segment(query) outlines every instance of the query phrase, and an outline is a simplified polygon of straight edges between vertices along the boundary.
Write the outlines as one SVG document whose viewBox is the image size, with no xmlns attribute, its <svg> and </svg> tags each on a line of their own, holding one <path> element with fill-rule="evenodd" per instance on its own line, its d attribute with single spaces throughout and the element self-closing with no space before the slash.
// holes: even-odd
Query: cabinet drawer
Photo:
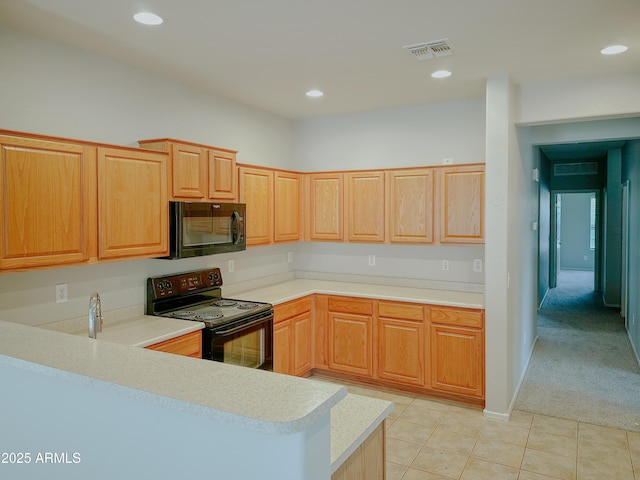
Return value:
<svg viewBox="0 0 640 480">
<path fill-rule="evenodd" d="M 432 306 L 430 310 L 431 323 L 445 324 L 448 325 L 473 327 L 482 329 L 484 321 L 484 314 L 483 310 L 469 309 L 462 309 L 447 307 L 436 307 Z"/>
<path fill-rule="evenodd" d="M 350 297 L 330 297 L 328 300 L 328 307 L 329 311 L 335 312 L 350 313 L 372 315 L 373 311 L 372 301 L 370 300 L 359 299 Z"/>
<path fill-rule="evenodd" d="M 161 342 L 145 347 L 147 349 L 186 356 L 197 358 L 202 358 L 202 342 L 201 331 L 199 330 L 184 335 Z"/>
<path fill-rule="evenodd" d="M 379 316 L 384 317 L 419 321 L 423 321 L 424 317 L 424 309 L 423 305 L 415 304 L 379 301 Z"/>
<path fill-rule="evenodd" d="M 280 322 L 303 313 L 311 311 L 312 299 L 310 295 L 306 297 L 302 298 L 274 306 L 274 323 Z"/>
</svg>

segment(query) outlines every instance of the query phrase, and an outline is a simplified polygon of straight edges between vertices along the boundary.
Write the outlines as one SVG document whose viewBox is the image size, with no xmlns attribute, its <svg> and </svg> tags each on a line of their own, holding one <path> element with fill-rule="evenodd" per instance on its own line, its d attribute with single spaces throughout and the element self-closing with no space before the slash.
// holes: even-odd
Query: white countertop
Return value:
<svg viewBox="0 0 640 480">
<path fill-rule="evenodd" d="M 304 279 L 297 279 L 291 281 L 280 283 L 270 286 L 248 290 L 240 284 L 223 287 L 223 293 L 225 297 L 272 303 L 274 305 L 315 293 L 322 294 L 351 296 L 448 306 L 484 309 L 484 294 L 469 292 L 380 285 Z"/>
<path fill-rule="evenodd" d="M 384 420 L 393 409 L 393 403 L 383 400 L 352 394 L 348 394 L 346 398 L 339 402 L 331 411 L 331 474 L 335 472 Z"/>
<path fill-rule="evenodd" d="M 84 375 L 99 381 L 112 383 L 114 388 L 136 389 L 136 395 L 149 395 L 156 399 L 166 397 L 180 408 L 191 408 L 199 414 L 254 430 L 274 434 L 294 433 L 313 423 L 324 412 L 331 409 L 331 462 L 332 474 L 391 412 L 393 404 L 382 400 L 348 394 L 345 388 L 332 384 L 167 354 L 131 349 L 126 346 L 144 347 L 200 329 L 203 323 L 135 314 L 127 318 L 127 311 L 105 312 L 105 324 L 97 341 L 88 339 L 86 319 L 80 318 L 49 324 L 37 329 L 40 333 L 32 335 L 34 329 L 0 322 L 0 353 L 52 368 L 53 375 Z M 469 308 L 484 308 L 484 297 L 482 293 L 303 279 L 297 279 L 265 287 L 248 289 L 239 284 L 223 288 L 224 297 L 279 304 L 312 294 L 339 295 Z M 29 343 L 37 348 L 22 349 L 15 347 L 22 342 L 10 338 L 29 334 Z M 53 331 L 69 333 L 75 336 L 60 335 Z M 136 369 L 125 368 L 133 364 L 138 365 Z"/>
<path fill-rule="evenodd" d="M 144 347 L 199 330 L 205 328 L 203 323 L 154 316 L 140 315 L 135 317 L 121 319 L 111 322 L 107 321 L 103 322 L 103 331 L 98 334 L 98 339 L 129 346 Z M 75 335 L 88 337 L 88 319 L 82 319 L 81 323 L 76 320 L 58 322 L 42 325 L 41 328 Z"/>
<path fill-rule="evenodd" d="M 148 402 L 185 411 L 217 421 L 253 431 L 276 435 L 289 434 L 302 431 L 314 423 L 347 395 L 345 387 L 295 377 L 121 345 L 107 341 L 90 339 L 79 335 L 69 335 L 49 330 L 0 321 L 0 361 L 63 380 L 90 384 L 101 389 L 141 398 Z"/>
</svg>

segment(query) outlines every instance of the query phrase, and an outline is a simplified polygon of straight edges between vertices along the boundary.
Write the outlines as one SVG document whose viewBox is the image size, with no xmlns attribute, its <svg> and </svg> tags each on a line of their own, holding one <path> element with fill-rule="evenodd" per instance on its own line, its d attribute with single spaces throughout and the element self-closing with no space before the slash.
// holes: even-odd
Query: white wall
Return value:
<svg viewBox="0 0 640 480">
<path fill-rule="evenodd" d="M 303 121 L 295 126 L 291 121 L 191 89 L 143 70 L 4 28 L 0 28 L 0 59 L 3 87 L 0 91 L 0 128 L 134 146 L 139 138 L 171 137 L 239 150 L 238 161 L 247 163 L 306 171 L 314 170 L 439 165 L 443 157 L 453 157 L 457 163 L 483 162 L 484 144 L 484 103 L 475 100 L 358 115 Z M 226 286 L 296 270 L 320 274 L 347 273 L 355 280 L 373 276 L 382 281 L 389 277 L 464 283 L 481 286 L 485 275 L 471 271 L 473 259 L 484 258 L 484 246 L 462 247 L 413 247 L 370 245 L 366 250 L 378 257 L 376 267 L 369 267 L 359 245 L 294 244 L 253 248 L 243 252 L 179 261 L 143 260 L 0 275 L 0 319 L 31 324 L 40 324 L 85 314 L 90 293 L 99 290 L 105 311 L 141 304 L 145 298 L 145 279 L 150 276 L 213 266 L 221 266 Z M 68 283 L 69 303 L 53 304 L 57 283 Z M 235 273 L 229 273 L 226 268 L 228 259 L 235 259 Z M 441 270 L 442 259 L 450 259 L 451 267 L 447 273 Z M 293 251 L 296 261 L 290 265 L 286 260 L 287 251 Z"/>
<path fill-rule="evenodd" d="M 628 230 L 629 250 L 628 305 L 627 309 L 629 314 L 626 320 L 629 337 L 640 363 L 640 299 L 638 295 L 640 288 L 640 256 L 637 249 L 640 245 L 640 140 L 635 140 L 627 143 L 622 151 L 622 181 L 629 181 L 629 223 Z"/>
<path fill-rule="evenodd" d="M 294 155 L 297 164 L 305 171 L 315 171 L 386 168 L 441 165 L 443 158 L 452 158 L 458 164 L 484 163 L 484 149 L 485 139 L 484 124 L 485 106 L 484 99 L 461 101 L 351 115 L 326 117 L 299 121 L 295 124 Z"/>
<path fill-rule="evenodd" d="M 591 193 L 569 193 L 561 195 L 561 242 L 560 267 L 564 269 L 587 270 L 594 270 L 594 251 L 590 249 L 590 231 Z"/>
<path fill-rule="evenodd" d="M 599 119 L 611 117 L 637 116 L 640 111 L 640 71 L 624 74 L 578 78 L 573 78 L 535 83 L 519 86 L 519 105 L 516 121 L 519 125 L 527 124 L 539 124 L 565 122 L 586 119 Z"/>
<path fill-rule="evenodd" d="M 293 123 L 289 120 L 208 94 L 197 91 L 152 73 L 79 50 L 0 27 L 0 81 L 0 128 L 107 143 L 136 146 L 139 139 L 169 137 L 237 150 L 238 161 L 283 168 L 292 168 Z"/>
</svg>

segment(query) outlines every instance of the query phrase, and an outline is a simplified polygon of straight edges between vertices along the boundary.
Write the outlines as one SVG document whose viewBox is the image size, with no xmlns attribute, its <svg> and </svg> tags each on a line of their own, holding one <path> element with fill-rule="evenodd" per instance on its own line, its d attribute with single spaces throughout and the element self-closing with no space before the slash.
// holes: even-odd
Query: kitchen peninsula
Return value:
<svg viewBox="0 0 640 480">
<path fill-rule="evenodd" d="M 22 478 L 41 476 L 70 479 L 79 478 L 109 479 L 119 476 L 166 478 L 210 474 L 220 478 L 239 479 L 263 476 L 282 479 L 327 479 L 352 452 L 353 441 L 381 425 L 392 404 L 380 400 L 351 398 L 335 412 L 341 421 L 348 420 L 350 404 L 362 413 L 362 400 L 368 405 L 375 421 L 363 428 L 361 415 L 354 435 L 340 425 L 331 426 L 331 410 L 348 396 L 345 387 L 152 351 L 106 341 L 4 322 L 0 322 L 0 369 L 4 387 L 0 403 L 3 431 L 0 441 L 2 451 L 21 453 L 56 452 L 81 461 L 64 465 L 22 464 L 1 465 L 4 472 Z M 342 452 L 335 451 L 331 436 L 341 436 Z"/>
</svg>

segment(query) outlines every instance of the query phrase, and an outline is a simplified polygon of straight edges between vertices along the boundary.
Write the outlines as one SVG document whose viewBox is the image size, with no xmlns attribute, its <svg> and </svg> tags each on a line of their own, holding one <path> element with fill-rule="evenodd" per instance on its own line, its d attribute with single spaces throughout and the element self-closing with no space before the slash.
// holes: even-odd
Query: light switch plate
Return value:
<svg viewBox="0 0 640 480">
<path fill-rule="evenodd" d="M 228 263 L 228 272 L 232 273 L 232 271 L 233 273 L 235 268 L 234 261 L 234 260 L 229 260 Z"/>
</svg>

